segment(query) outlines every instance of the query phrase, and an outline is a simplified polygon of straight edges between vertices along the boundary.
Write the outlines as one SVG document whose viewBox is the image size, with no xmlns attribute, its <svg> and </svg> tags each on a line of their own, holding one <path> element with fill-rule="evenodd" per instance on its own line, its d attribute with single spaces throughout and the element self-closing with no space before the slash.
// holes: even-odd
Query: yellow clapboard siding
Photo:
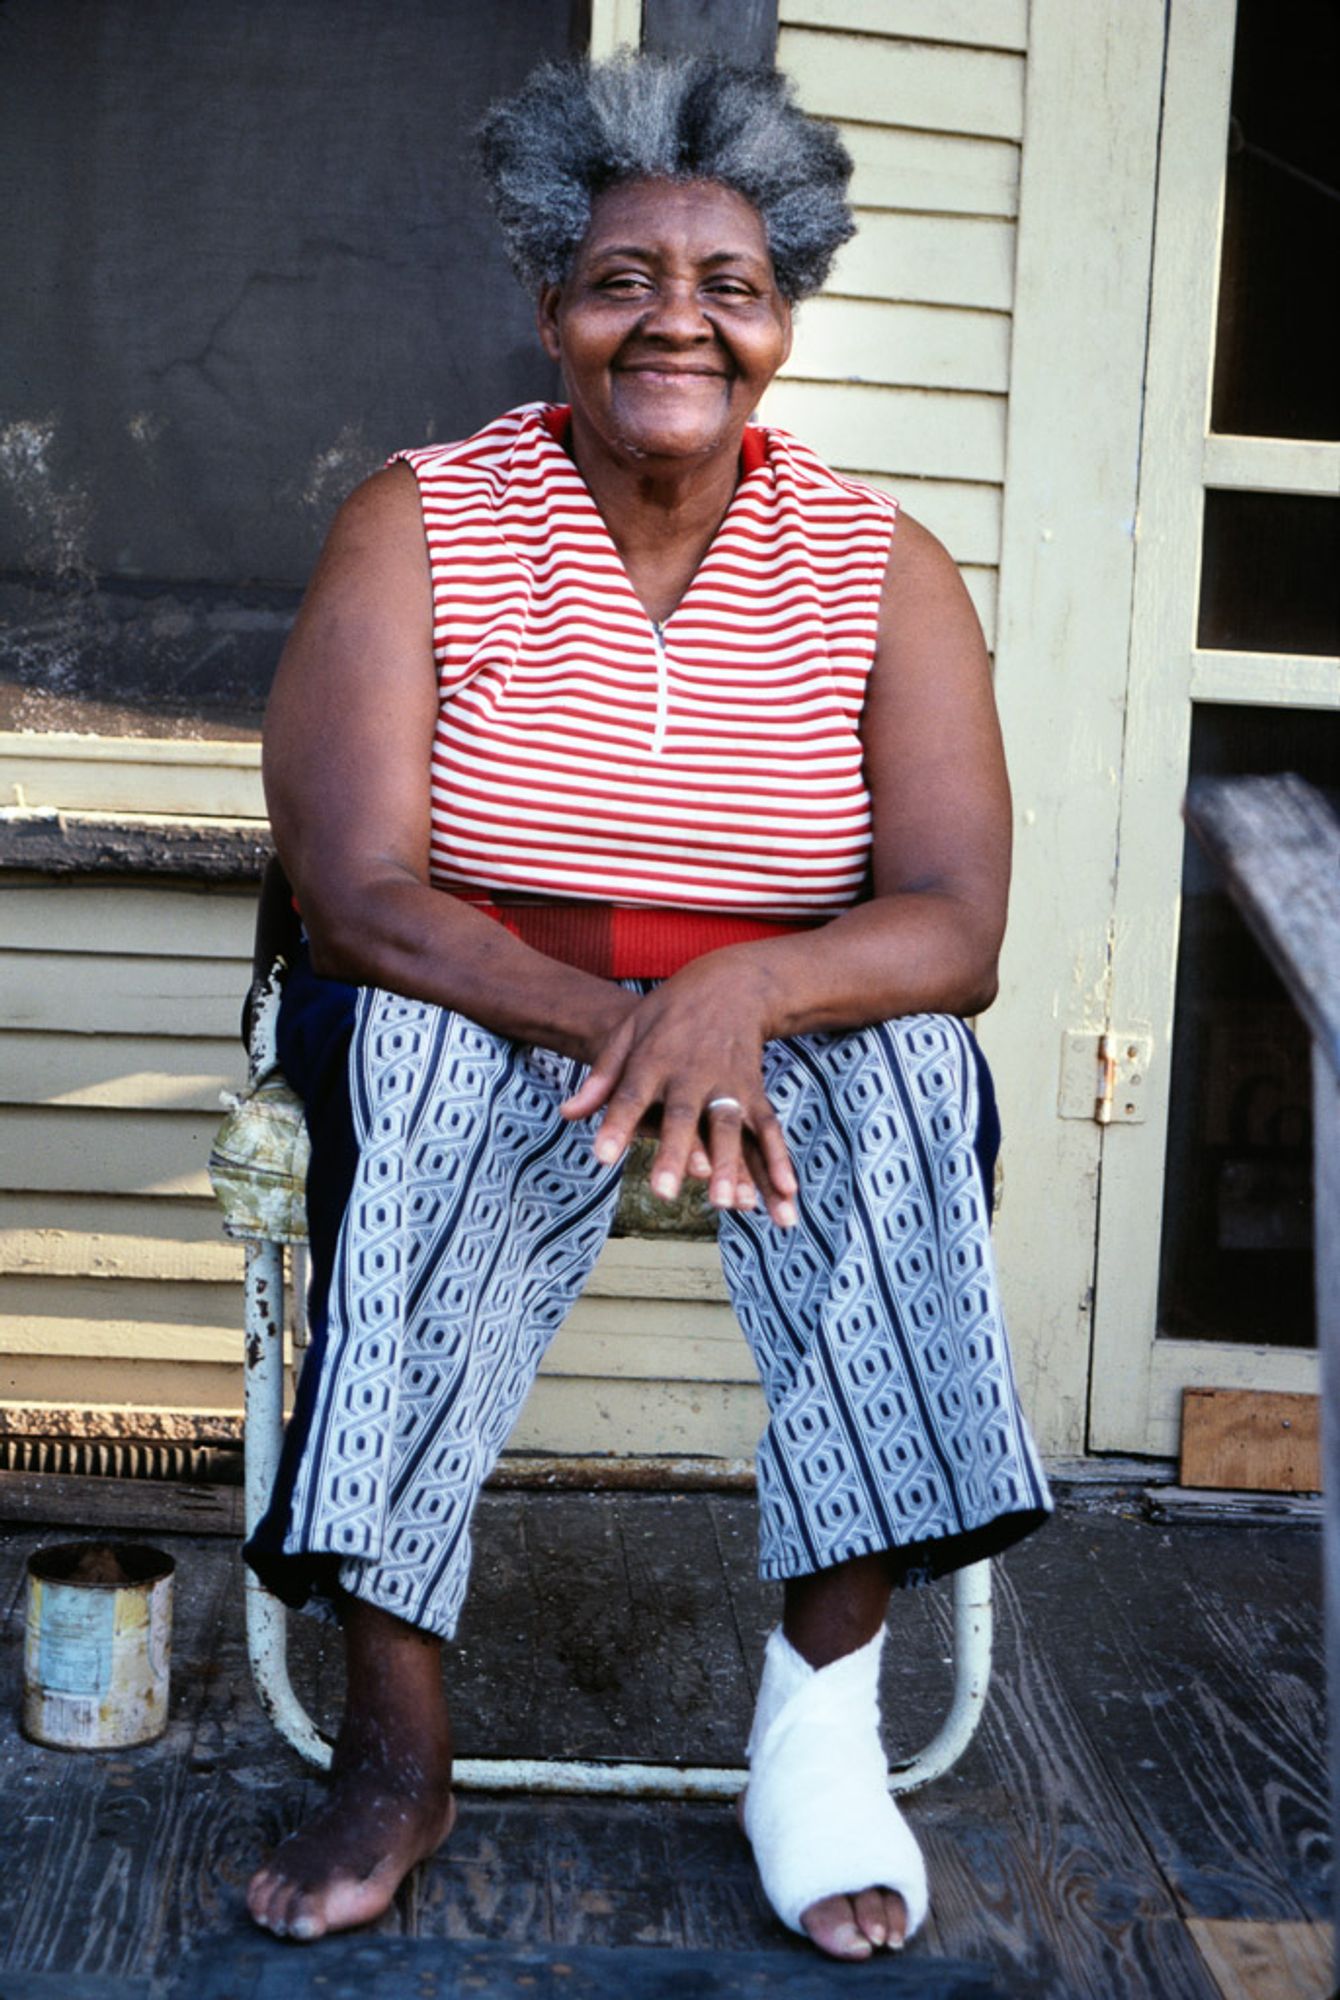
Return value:
<svg viewBox="0 0 1340 2000">
<path fill-rule="evenodd" d="M 943 481 L 905 475 L 900 477 L 848 467 L 852 474 L 895 495 L 909 514 L 941 540 L 958 563 L 990 567 L 998 565 L 1001 539 L 1002 491 L 998 485 Z"/>
<path fill-rule="evenodd" d="M 79 1231 L 67 1226 L 6 1219 L 14 1210 L 0 1203 L 0 1274 L 45 1278 L 129 1279 L 240 1284 L 243 1275 L 244 1245 L 224 1237 L 217 1231 L 217 1209 L 214 1215 L 215 1239 L 184 1242 L 156 1234 L 125 1234 L 110 1230 Z M 91 1283 L 86 1296 L 93 1298 Z"/>
<path fill-rule="evenodd" d="M 0 1186 L 13 1192 L 58 1193 L 210 1196 L 205 1164 L 220 1118 L 181 1112 L 111 1112 L 14 1108 L 4 1114 L 5 1142 L 0 1167 Z"/>
<path fill-rule="evenodd" d="M 869 210 L 857 213 L 857 234 L 840 249 L 825 290 L 828 295 L 1007 312 L 1013 303 L 1015 224 L 996 218 L 928 215 Z"/>
<path fill-rule="evenodd" d="M 105 1193 L 45 1193 L 0 1191 L 0 1233 L 9 1241 L 29 1232 L 94 1241 L 104 1237 L 151 1240 L 161 1246 L 165 1258 L 220 1239 L 220 1210 L 211 1195 L 201 1199 L 149 1198 Z M 167 1268 L 162 1275 L 181 1275 L 179 1271 Z"/>
<path fill-rule="evenodd" d="M 837 127 L 854 164 L 849 197 L 860 209 L 892 209 L 933 214 L 970 214 L 1011 218 L 1018 214 L 1021 147 L 1014 141 L 929 133 L 886 126 L 839 122 Z"/>
<path fill-rule="evenodd" d="M 102 1283 L 22 1277 L 0 1280 L 0 1356 L 69 1360 L 243 1365 L 241 1286 L 109 1279 Z M 588 1298 L 580 1300 L 541 1363 L 545 1374 L 595 1380 L 673 1380 L 753 1383 L 757 1378 L 747 1344 L 729 1308 L 720 1304 Z M 92 1309 L 106 1298 L 109 1309 L 101 1315 Z"/>
<path fill-rule="evenodd" d="M 998 575 L 996 570 L 969 565 L 962 565 L 960 571 L 977 614 L 988 650 L 994 652 L 997 634 Z"/>
<path fill-rule="evenodd" d="M 607 1242 L 585 1288 L 584 1296 L 629 1299 L 669 1298 L 686 1301 L 724 1302 L 729 1298 L 716 1245 L 709 1241 L 677 1241 L 673 1239 L 628 1237 Z"/>
<path fill-rule="evenodd" d="M 767 1420 L 765 1401 L 756 1385 L 606 1382 L 541 1375 L 509 1440 L 509 1451 L 541 1451 L 563 1454 L 697 1455 L 733 1458 L 750 1458 Z"/>
<path fill-rule="evenodd" d="M 803 305 L 796 316 L 794 348 L 783 375 L 799 378 L 1002 392 L 1008 389 L 1010 324 L 1007 314 L 820 296 Z"/>
<path fill-rule="evenodd" d="M 84 1357 L 74 1360 L 58 1356 L 9 1354 L 0 1351 L 0 1400 L 25 1405 L 43 1403 L 72 1408 L 105 1405 L 131 1410 L 167 1409 L 192 1412 L 211 1411 L 240 1413 L 244 1397 L 241 1365 L 210 1362 Z"/>
<path fill-rule="evenodd" d="M 779 0 L 779 20 L 782 25 L 911 37 L 926 40 L 1023 51 L 1027 44 L 1028 14 L 1027 0 Z"/>
<path fill-rule="evenodd" d="M 765 398 L 764 417 L 805 440 L 830 466 L 860 468 L 885 475 L 910 474 L 999 484 L 1004 470 L 1005 398 L 991 396 L 787 380 L 774 382 Z"/>
<path fill-rule="evenodd" d="M 120 955 L 151 955 L 249 960 L 252 952 L 257 900 L 256 890 L 232 891 L 174 887 L 148 888 L 114 884 L 24 882 L 5 886 L 3 893 L 3 932 L 6 949 L 80 952 L 90 947 Z"/>
<path fill-rule="evenodd" d="M 61 1351 L 97 1354 L 150 1352 L 140 1344 L 162 1335 L 178 1343 L 177 1352 L 185 1359 L 195 1353 L 194 1343 L 205 1334 L 235 1339 L 239 1358 L 243 1314 L 242 1285 L 235 1283 L 145 1280 L 111 1275 L 85 1279 L 25 1274 L 0 1278 L 0 1346 L 19 1352 L 39 1352 L 42 1339 L 62 1344 Z"/>
<path fill-rule="evenodd" d="M 0 1033 L 0 1104 L 216 1112 L 222 1117 L 221 1090 L 237 1088 L 246 1069 L 240 1041 L 71 1034 Z"/>
<path fill-rule="evenodd" d="M 52 734 L 39 736 L 0 732 L 0 797 L 6 803 L 79 812 L 153 814 L 209 820 L 265 820 L 258 744 L 162 741 L 133 738 L 102 738 Z"/>
<path fill-rule="evenodd" d="M 129 957 L 95 950 L 82 953 L 0 952 L 0 1016 L 10 1028 L 86 1034 L 175 1036 L 224 1040 L 237 1036 L 242 1002 L 251 978 L 250 961 Z"/>
<path fill-rule="evenodd" d="M 945 46 L 784 26 L 778 40 L 778 64 L 795 79 L 799 100 L 806 110 L 827 117 L 881 125 L 1017 140 L 1022 136 L 1025 62 L 1022 54 Z"/>
</svg>

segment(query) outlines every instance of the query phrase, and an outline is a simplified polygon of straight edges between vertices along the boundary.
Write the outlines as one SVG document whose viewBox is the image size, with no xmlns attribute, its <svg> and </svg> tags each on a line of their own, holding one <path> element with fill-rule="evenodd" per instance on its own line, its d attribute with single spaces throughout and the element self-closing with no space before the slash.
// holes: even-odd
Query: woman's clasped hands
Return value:
<svg viewBox="0 0 1340 2000">
<path fill-rule="evenodd" d="M 769 1032 L 765 1019 L 764 982 L 727 950 L 694 961 L 645 996 L 627 995 L 631 1004 L 613 1030 L 601 1037 L 583 1085 L 562 1105 L 562 1115 L 572 1121 L 605 1112 L 593 1148 L 601 1162 L 614 1164 L 638 1134 L 653 1134 L 658 1142 L 648 1178 L 657 1197 L 674 1200 L 686 1176 L 706 1181 L 709 1202 L 721 1209 L 751 1210 L 762 1200 L 772 1221 L 785 1229 L 795 1226 L 797 1181 L 782 1129 L 764 1088 L 761 1057 Z"/>
</svg>

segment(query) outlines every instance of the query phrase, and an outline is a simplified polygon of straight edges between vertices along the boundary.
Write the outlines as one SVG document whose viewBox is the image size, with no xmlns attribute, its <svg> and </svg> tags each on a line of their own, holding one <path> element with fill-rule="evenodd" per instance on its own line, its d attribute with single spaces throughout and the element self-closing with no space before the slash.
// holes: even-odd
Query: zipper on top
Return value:
<svg viewBox="0 0 1340 2000">
<path fill-rule="evenodd" d="M 652 618 L 650 622 L 656 662 L 656 716 L 650 745 L 652 754 L 659 755 L 663 752 L 668 720 L 669 668 L 662 625 Z"/>
</svg>

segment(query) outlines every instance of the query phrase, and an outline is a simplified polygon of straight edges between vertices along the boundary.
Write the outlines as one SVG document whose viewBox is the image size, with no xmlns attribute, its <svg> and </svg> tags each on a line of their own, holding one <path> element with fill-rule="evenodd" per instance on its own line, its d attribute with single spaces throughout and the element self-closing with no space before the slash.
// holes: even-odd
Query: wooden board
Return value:
<svg viewBox="0 0 1340 2000">
<path fill-rule="evenodd" d="M 92 948 L 133 956 L 203 957 L 250 961 L 256 925 L 256 892 L 186 887 L 139 887 L 109 881 L 95 886 L 79 882 L 42 883 L 29 881 L 4 885 L 4 933 L 6 948 L 80 952 Z"/>
<path fill-rule="evenodd" d="M 1022 50 L 1027 46 L 1028 17 L 1027 0 L 780 0 L 779 19 L 783 24 L 924 39 L 928 41 Z"/>
<path fill-rule="evenodd" d="M 1008 389 L 1010 328 L 1008 315 L 998 312 L 892 303 L 876 300 L 821 296 L 804 304 L 795 318 L 795 343 L 783 377 L 1002 392 Z"/>
<path fill-rule="evenodd" d="M 1021 148 L 1015 141 L 932 133 L 885 125 L 845 123 L 838 119 L 838 129 L 855 165 L 849 195 L 859 209 L 885 208 L 931 214 L 966 214 L 1012 218 L 1018 211 Z"/>
<path fill-rule="evenodd" d="M 763 418 L 797 434 L 834 466 L 895 475 L 912 474 L 999 484 L 1004 472 L 1005 403 L 1003 397 L 832 383 L 826 384 L 779 380 L 770 387 L 763 406 Z"/>
<path fill-rule="evenodd" d="M 1183 1486 L 1272 1492 L 1315 1492 L 1321 1489 L 1320 1397 L 1249 1389 L 1188 1389 L 1183 1394 L 1180 1475 Z"/>
<path fill-rule="evenodd" d="M 95 947 L 74 952 L 25 951 L 0 953 L 0 1016 L 9 1028 L 103 1035 L 158 1035 L 227 1040 L 238 1035 L 242 1001 L 252 978 L 250 960 L 126 956 L 100 950 Z"/>
<path fill-rule="evenodd" d="M 1225 2000 L 1329 2000 L 1335 1991 L 1331 1925 L 1306 1923 L 1263 1923 L 1192 1918 L 1187 1925 Z"/>
<path fill-rule="evenodd" d="M 223 1115 L 221 1091 L 241 1087 L 246 1063 L 238 1038 L 219 1038 L 108 1036 L 0 1032 L 0 1101 L 9 1104 L 68 1106 L 120 1110 L 190 1110 Z"/>
<path fill-rule="evenodd" d="M 909 303 L 1008 312 L 1013 300 L 1015 226 L 1006 220 L 965 216 L 937 216 L 873 210 L 857 214 L 858 232 L 839 252 L 827 288 L 829 294 Z"/>
<path fill-rule="evenodd" d="M 806 109 L 823 116 L 872 123 L 1017 140 L 1023 129 L 1025 59 L 1019 53 L 946 46 L 876 35 L 852 36 L 783 25 L 778 42 L 778 64 L 796 80 L 800 100 Z"/>
</svg>

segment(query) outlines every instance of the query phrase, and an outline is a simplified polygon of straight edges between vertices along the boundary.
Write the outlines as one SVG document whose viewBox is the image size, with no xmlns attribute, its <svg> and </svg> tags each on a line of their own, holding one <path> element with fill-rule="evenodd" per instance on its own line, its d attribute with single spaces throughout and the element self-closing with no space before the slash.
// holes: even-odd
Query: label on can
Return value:
<svg viewBox="0 0 1340 2000">
<path fill-rule="evenodd" d="M 115 1642 L 115 1593 L 47 1586 L 33 1593 L 32 1615 L 38 1622 L 37 1680 L 47 1691 L 102 1698 L 111 1687 Z"/>
</svg>

